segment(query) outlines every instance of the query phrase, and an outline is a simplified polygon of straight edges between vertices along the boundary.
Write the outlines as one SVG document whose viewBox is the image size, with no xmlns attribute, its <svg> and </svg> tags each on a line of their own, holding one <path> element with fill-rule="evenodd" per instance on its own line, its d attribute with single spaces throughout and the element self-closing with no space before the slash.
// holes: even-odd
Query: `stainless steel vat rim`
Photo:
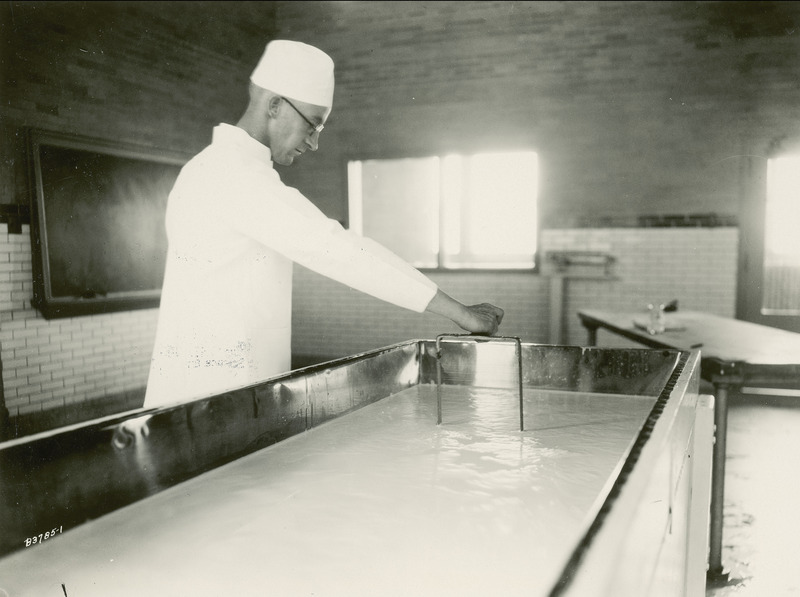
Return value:
<svg viewBox="0 0 800 597">
<path fill-rule="evenodd" d="M 681 351 L 678 363 L 638 434 L 629 454 L 625 459 L 620 470 L 585 534 L 573 551 L 559 579 L 548 597 L 561 597 L 565 595 L 584 557 L 590 549 L 592 542 L 599 532 L 612 507 L 620 495 L 627 480 L 637 463 L 644 447 L 650 438 L 654 428 L 661 416 L 676 387 L 679 379 L 683 374 L 691 353 Z"/>
<path fill-rule="evenodd" d="M 52 517 L 73 528 L 218 466 L 292 436 L 329 419 L 419 383 L 431 383 L 433 340 L 416 339 L 299 369 L 252 386 L 188 403 L 155 409 L 140 409 L 67 429 L 34 436 L 22 442 L 0 444 L 0 509 L 8 514 L 0 518 L 0 557 L 22 547 L 18 540 L 33 526 L 50 529 Z M 624 366 L 648 364 L 651 357 L 662 366 L 653 383 L 653 398 L 664 395 L 664 382 L 678 370 L 678 350 L 608 349 L 527 343 L 522 345 L 529 355 L 551 356 L 557 366 L 562 355 L 584 358 L 590 367 L 603 367 L 606 354 L 618 355 Z M 450 355 L 470 358 L 473 342 L 448 343 Z M 144 471 L 130 446 L 144 447 L 156 457 Z M 516 376 L 508 372 L 509 388 L 515 388 Z M 55 481 L 64 475 L 71 481 L 66 485 Z M 450 370 L 447 383 L 459 382 Z M 182 454 L 192 454 L 191 463 L 180 459 Z M 350 383 L 354 374 L 359 383 Z"/>
</svg>

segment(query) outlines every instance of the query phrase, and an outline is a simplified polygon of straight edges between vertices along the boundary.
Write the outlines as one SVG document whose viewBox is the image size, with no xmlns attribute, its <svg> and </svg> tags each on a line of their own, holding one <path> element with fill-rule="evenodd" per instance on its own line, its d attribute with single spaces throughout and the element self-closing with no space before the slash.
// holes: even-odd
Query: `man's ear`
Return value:
<svg viewBox="0 0 800 597">
<path fill-rule="evenodd" d="M 267 112 L 270 118 L 276 118 L 282 102 L 282 98 L 276 95 L 272 95 L 269 100 L 267 107 Z"/>
</svg>

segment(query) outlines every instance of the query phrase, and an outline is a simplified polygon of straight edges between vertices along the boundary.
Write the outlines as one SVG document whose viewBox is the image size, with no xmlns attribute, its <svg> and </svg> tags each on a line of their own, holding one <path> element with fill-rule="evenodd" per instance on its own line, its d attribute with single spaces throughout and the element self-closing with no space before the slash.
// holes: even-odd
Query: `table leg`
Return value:
<svg viewBox="0 0 800 597">
<path fill-rule="evenodd" d="M 723 580 L 728 576 L 723 570 L 721 559 L 722 545 L 725 463 L 726 455 L 727 413 L 728 409 L 727 404 L 729 385 L 724 383 L 715 382 L 715 411 L 714 415 L 715 429 L 715 440 L 713 448 L 712 480 L 710 512 L 710 542 L 708 579 L 716 581 Z"/>
<path fill-rule="evenodd" d="M 594 326 L 584 323 L 584 327 L 586 328 L 588 337 L 588 346 L 597 346 L 597 336 L 598 326 Z"/>
<path fill-rule="evenodd" d="M 550 335 L 549 340 L 551 344 L 564 344 L 565 330 L 564 303 L 566 280 L 564 276 L 557 275 L 550 278 Z"/>
</svg>

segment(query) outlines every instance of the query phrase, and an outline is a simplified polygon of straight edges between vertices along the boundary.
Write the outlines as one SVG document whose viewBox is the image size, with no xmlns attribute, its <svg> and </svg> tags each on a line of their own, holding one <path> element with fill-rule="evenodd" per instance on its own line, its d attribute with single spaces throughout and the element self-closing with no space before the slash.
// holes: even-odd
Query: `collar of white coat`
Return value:
<svg viewBox="0 0 800 597">
<path fill-rule="evenodd" d="M 271 149 L 253 138 L 244 130 L 240 128 L 229 124 L 222 123 L 213 128 L 212 143 L 234 144 L 243 151 L 271 165 Z"/>
</svg>

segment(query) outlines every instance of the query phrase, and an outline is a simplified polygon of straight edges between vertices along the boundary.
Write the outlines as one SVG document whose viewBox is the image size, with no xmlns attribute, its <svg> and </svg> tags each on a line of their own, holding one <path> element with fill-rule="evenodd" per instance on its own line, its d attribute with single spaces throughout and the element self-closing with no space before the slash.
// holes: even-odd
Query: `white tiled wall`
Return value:
<svg viewBox="0 0 800 597">
<path fill-rule="evenodd" d="M 31 248 L 28 226 L 23 226 L 22 234 L 8 234 L 6 224 L 0 224 L 0 343 L 5 401 L 12 416 L 143 388 L 146 381 L 158 310 L 152 309 L 45 321 L 29 303 L 32 296 Z M 588 250 L 608 252 L 617 258 L 617 281 L 572 280 L 567 285 L 565 301 L 567 312 L 567 344 L 583 344 L 587 338 L 574 313 L 580 308 L 638 309 L 650 302 L 678 299 L 681 308 L 734 316 L 735 307 L 738 230 L 734 228 L 605 229 L 545 230 L 542 234 L 542 250 Z M 345 356 L 415 338 L 433 338 L 440 333 L 461 333 L 452 323 L 432 315 L 412 313 L 383 303 L 299 267 L 295 268 L 293 349 L 296 354 L 331 358 Z M 500 334 L 519 337 L 525 342 L 550 343 L 550 278 L 529 273 L 494 272 L 477 274 L 441 273 L 430 275 L 444 291 L 466 303 L 493 302 L 507 311 Z"/>
<path fill-rule="evenodd" d="M 31 248 L 29 226 L 23 225 L 22 234 L 8 234 L 7 224 L 0 224 L 0 356 L 2 360 L 3 386 L 6 405 L 11 415 L 24 414 L 143 388 L 146 383 L 158 310 L 153 309 L 70 318 L 47 321 L 31 306 L 32 290 Z"/>
<path fill-rule="evenodd" d="M 295 268 L 295 294 L 293 304 L 293 350 L 296 354 L 329 357 L 345 356 L 414 338 L 433 338 L 442 333 L 465 333 L 450 321 L 434 315 L 413 313 L 378 301 L 302 268 Z M 548 287 L 546 281 L 531 273 L 434 273 L 429 276 L 448 294 L 467 304 L 490 302 L 503 308 L 507 312 L 499 333 L 519 337 L 526 342 L 548 342 Z"/>
<path fill-rule="evenodd" d="M 616 258 L 616 281 L 572 280 L 567 283 L 565 294 L 566 343 L 585 344 L 586 336 L 575 313 L 582 308 L 637 310 L 654 301 L 663 302 L 678 299 L 680 308 L 704 311 L 733 318 L 735 311 L 738 228 L 699 228 L 628 228 L 545 230 L 542 234 L 542 253 L 557 250 L 579 250 L 608 252 Z M 431 338 L 440 333 L 461 332 L 455 326 L 434 316 L 413 314 L 381 303 L 307 271 L 296 268 L 293 346 L 296 353 L 305 355 L 342 356 L 412 338 Z M 500 334 L 518 336 L 525 342 L 549 343 L 556 340 L 550 338 L 550 281 L 547 277 L 525 273 L 488 273 L 484 274 L 441 273 L 430 275 L 446 292 L 466 303 L 493 302 L 507 311 Z"/>
<path fill-rule="evenodd" d="M 565 292 L 565 305 L 568 343 L 575 344 L 585 343 L 586 335 L 575 314 L 581 308 L 633 311 L 646 309 L 647 303 L 666 303 L 677 298 L 680 309 L 701 311 L 734 318 L 737 276 L 738 228 L 731 227 L 709 228 L 637 228 L 554 230 L 545 231 L 542 239 L 544 250 L 581 250 L 606 252 L 616 258 L 616 281 L 569 280 Z"/>
</svg>

